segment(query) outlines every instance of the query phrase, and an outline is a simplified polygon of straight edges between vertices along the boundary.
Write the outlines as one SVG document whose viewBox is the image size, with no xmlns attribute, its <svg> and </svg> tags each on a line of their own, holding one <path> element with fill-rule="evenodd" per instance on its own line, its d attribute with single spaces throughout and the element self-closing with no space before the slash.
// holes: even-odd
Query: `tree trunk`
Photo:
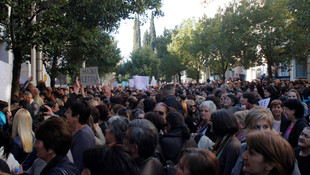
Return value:
<svg viewBox="0 0 310 175">
<path fill-rule="evenodd" d="M 55 76 L 51 74 L 50 76 L 51 82 L 51 88 L 54 89 L 55 89 L 55 78 L 57 77 L 53 77 Z"/>
<path fill-rule="evenodd" d="M 197 71 L 197 81 L 196 79 L 197 83 L 198 84 L 199 84 L 199 80 L 200 76 L 198 75 L 200 75 L 200 71 L 198 69 Z"/>
<path fill-rule="evenodd" d="M 181 72 L 178 72 L 178 75 L 179 83 L 183 83 L 181 81 Z"/>
<path fill-rule="evenodd" d="M 20 75 L 21 71 L 22 57 L 21 51 L 17 49 L 13 49 L 14 58 L 13 63 L 13 70 L 12 74 L 13 74 L 12 80 L 11 95 L 11 100 L 12 102 L 16 102 L 17 99 L 18 101 L 19 95 L 19 83 Z"/>
<path fill-rule="evenodd" d="M 268 77 L 272 79 L 273 78 L 272 71 L 272 66 L 271 68 L 272 64 L 271 63 L 267 61 L 267 69 Z"/>
</svg>

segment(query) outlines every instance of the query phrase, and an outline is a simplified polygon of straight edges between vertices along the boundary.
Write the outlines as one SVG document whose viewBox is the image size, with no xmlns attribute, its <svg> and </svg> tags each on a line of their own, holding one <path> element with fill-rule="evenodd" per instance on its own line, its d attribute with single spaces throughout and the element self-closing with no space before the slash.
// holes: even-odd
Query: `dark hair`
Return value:
<svg viewBox="0 0 310 175">
<path fill-rule="evenodd" d="M 207 174 L 214 175 L 218 175 L 219 173 L 219 163 L 217 157 L 211 152 L 210 151 L 199 148 L 186 148 L 182 153 L 182 158 L 181 156 L 182 164 L 183 165 L 176 165 L 179 166 L 186 166 L 191 175 L 203 175 Z"/>
<path fill-rule="evenodd" d="M 130 134 L 129 143 L 132 144 L 136 144 L 138 147 L 138 152 L 139 156 L 144 158 L 148 158 L 153 155 L 154 152 L 158 142 L 158 132 L 156 128 L 153 123 L 148 120 L 144 119 L 136 119 L 132 121 L 129 124 L 128 131 L 129 129 L 131 136 Z"/>
<path fill-rule="evenodd" d="M 69 125 L 63 118 L 55 117 L 51 117 L 45 121 L 39 126 L 35 132 L 36 139 L 42 141 L 45 149 L 48 151 L 50 149 L 54 151 L 56 155 L 66 155 L 67 153 L 71 147 L 73 139 L 72 133 L 71 129 Z"/>
<path fill-rule="evenodd" d="M 165 125 L 165 121 L 163 117 L 157 113 L 155 112 L 149 112 L 145 114 L 144 118 L 150 121 L 154 124 L 158 131 L 163 130 L 164 130 Z"/>
<path fill-rule="evenodd" d="M 304 116 L 304 107 L 300 101 L 296 99 L 289 99 L 284 103 L 284 107 L 289 108 L 291 110 L 295 110 L 295 114 L 294 115 L 296 119 L 303 118 Z"/>
<path fill-rule="evenodd" d="M 170 130 L 181 129 L 182 129 L 182 134 L 183 138 L 188 140 L 190 137 L 190 133 L 186 125 L 185 124 L 184 117 L 178 112 L 168 112 L 166 118 L 167 123 L 171 126 Z"/>
<path fill-rule="evenodd" d="M 77 117 L 75 116 L 79 115 L 79 123 L 82 124 L 86 124 L 88 119 L 90 116 L 91 111 L 89 106 L 87 102 L 83 101 L 74 101 L 74 102 L 70 104 L 69 108 L 71 109 L 72 113 L 72 117 Z"/>
<path fill-rule="evenodd" d="M 89 106 L 91 110 L 91 115 L 93 119 L 93 122 L 96 123 L 99 121 L 100 116 L 99 111 L 96 107 L 90 106 Z"/>
<path fill-rule="evenodd" d="M 153 111 L 154 108 L 156 103 L 154 99 L 150 98 L 146 98 L 143 102 L 144 107 L 144 111 L 145 113 L 148 112 Z"/>
<path fill-rule="evenodd" d="M 227 97 L 230 98 L 233 104 L 232 106 L 234 106 L 238 104 L 239 104 L 239 100 L 236 96 L 232 94 L 228 94 L 227 96 L 226 99 Z"/>
<path fill-rule="evenodd" d="M 244 94 L 243 92 L 243 96 L 242 94 L 243 98 L 247 98 L 248 102 L 253 105 L 254 104 L 256 104 L 257 103 L 255 98 L 254 93 L 250 92 L 245 92 Z"/>
<path fill-rule="evenodd" d="M 238 125 L 233 113 L 225 109 L 220 109 L 222 110 L 218 110 L 211 114 L 211 121 L 213 124 L 213 130 L 215 134 L 215 135 L 219 136 L 232 135 L 238 132 Z"/>
<path fill-rule="evenodd" d="M 139 169 L 128 151 L 126 151 L 123 147 L 119 146 L 110 147 L 106 145 L 102 146 L 96 146 L 87 150 L 83 153 L 83 160 L 85 167 L 89 169 L 91 173 L 91 174 L 98 175 L 116 175 L 120 174 L 125 175 L 138 175 L 140 174 Z"/>
<path fill-rule="evenodd" d="M 0 147 L 3 147 L 3 155 L 5 158 L 9 158 L 8 157 L 11 151 L 11 149 L 13 145 L 13 141 L 10 133 L 7 133 L 3 132 L 1 128 L 0 129 Z M 1 154 L 0 156 L 2 156 Z"/>
<path fill-rule="evenodd" d="M 108 114 L 108 109 L 106 105 L 100 104 L 102 105 L 97 105 L 96 108 L 98 109 L 99 113 L 99 119 L 103 121 L 107 121 L 109 119 Z"/>
</svg>

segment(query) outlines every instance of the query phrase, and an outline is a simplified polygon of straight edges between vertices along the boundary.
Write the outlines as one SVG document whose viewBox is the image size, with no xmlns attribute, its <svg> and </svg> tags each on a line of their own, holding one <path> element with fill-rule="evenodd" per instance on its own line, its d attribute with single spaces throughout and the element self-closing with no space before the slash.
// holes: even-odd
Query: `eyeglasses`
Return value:
<svg viewBox="0 0 310 175">
<path fill-rule="evenodd" d="M 154 112 L 159 114 L 160 115 L 164 115 L 166 113 L 162 111 L 154 111 Z"/>
</svg>

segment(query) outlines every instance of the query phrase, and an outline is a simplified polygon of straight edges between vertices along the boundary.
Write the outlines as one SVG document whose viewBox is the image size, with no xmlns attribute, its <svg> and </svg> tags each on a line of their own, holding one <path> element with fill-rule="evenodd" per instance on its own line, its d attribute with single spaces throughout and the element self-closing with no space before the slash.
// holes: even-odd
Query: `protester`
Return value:
<svg viewBox="0 0 310 175">
<path fill-rule="evenodd" d="M 45 161 L 47 164 L 42 171 L 40 175 L 61 175 L 65 174 L 70 175 L 79 175 L 79 171 L 74 165 L 67 157 L 66 155 L 70 148 L 73 140 L 71 129 L 69 125 L 66 121 L 61 118 L 57 117 L 51 117 L 42 123 L 36 131 L 35 135 L 36 137 L 35 147 L 37 151 L 37 156 Z"/>
<path fill-rule="evenodd" d="M 240 145 L 241 145 L 239 141 L 235 136 L 235 135 L 238 131 L 238 125 L 236 120 L 233 114 L 229 111 L 225 109 L 223 109 L 215 112 L 211 114 L 212 129 L 211 129 L 215 134 L 217 137 L 217 139 L 214 146 L 213 147 L 213 151 L 217 157 L 219 161 L 219 165 L 220 169 L 219 175 L 230 175 L 233 167 L 234 166 L 239 155 L 240 149 Z"/>
<path fill-rule="evenodd" d="M 214 154 L 212 152 L 205 150 L 197 148 L 192 148 L 190 149 L 188 148 L 183 151 L 182 156 L 179 162 L 175 167 L 176 173 L 176 175 L 182 175 L 186 174 L 191 175 L 206 175 L 204 174 L 213 175 L 218 175 L 219 171 L 219 165 L 218 160 Z"/>
<path fill-rule="evenodd" d="M 295 155 L 298 162 L 298 165 L 301 175 L 306 175 L 310 174 L 309 166 L 310 164 L 310 127 L 305 127 L 301 133 L 298 140 L 298 147 L 293 151 L 295 151 Z"/>
<path fill-rule="evenodd" d="M 107 123 L 108 123 L 108 126 L 106 130 L 105 129 L 106 135 L 106 141 L 109 146 L 121 146 L 123 143 L 123 138 L 124 134 L 127 130 L 129 124 L 129 120 L 125 117 L 121 116 L 115 116 L 111 118 L 110 118 Z"/>
<path fill-rule="evenodd" d="M 73 143 L 71 149 L 70 148 L 71 151 L 75 166 L 78 168 L 80 172 L 84 169 L 83 159 L 82 157 L 85 150 L 95 145 L 95 137 L 93 132 L 91 128 L 86 124 L 88 119 L 90 116 L 90 109 L 87 103 L 88 102 L 73 101 L 75 102 L 71 103 L 68 109 L 65 114 L 66 118 L 68 121 L 71 127 L 73 136 Z"/>
<path fill-rule="evenodd" d="M 244 159 L 244 163 L 243 172 L 250 174 L 259 174 L 280 175 L 291 175 L 293 171 L 295 162 L 295 158 L 293 150 L 290 146 L 288 142 L 279 135 L 275 133 L 271 132 L 251 132 L 246 138 L 248 147 L 247 151 L 242 154 L 242 159 Z"/>
</svg>

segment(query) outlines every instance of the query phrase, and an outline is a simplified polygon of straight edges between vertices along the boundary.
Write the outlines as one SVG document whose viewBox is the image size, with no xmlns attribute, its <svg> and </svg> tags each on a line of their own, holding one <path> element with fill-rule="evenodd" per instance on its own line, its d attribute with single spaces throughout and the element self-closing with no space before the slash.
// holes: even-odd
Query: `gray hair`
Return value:
<svg viewBox="0 0 310 175">
<path fill-rule="evenodd" d="M 113 116 L 115 117 L 111 117 L 108 121 L 107 120 L 110 131 L 110 132 L 114 134 L 116 141 L 118 144 L 122 144 L 123 142 L 124 133 L 125 133 L 127 129 L 129 124 L 129 120 L 125 117 L 119 116 Z"/>
<path fill-rule="evenodd" d="M 153 123 L 146 119 L 135 119 L 130 122 L 128 129 L 129 130 L 131 135 L 129 140 L 131 144 L 136 144 L 138 147 L 138 153 L 140 157 L 147 158 L 151 156 L 154 152 L 158 142 L 158 132 L 156 128 Z"/>
<path fill-rule="evenodd" d="M 208 100 L 203 102 L 200 104 L 200 109 L 204 107 L 209 107 L 207 108 L 211 111 L 209 112 L 212 113 L 216 111 L 217 109 L 216 105 L 213 103 L 213 101 Z"/>
</svg>

